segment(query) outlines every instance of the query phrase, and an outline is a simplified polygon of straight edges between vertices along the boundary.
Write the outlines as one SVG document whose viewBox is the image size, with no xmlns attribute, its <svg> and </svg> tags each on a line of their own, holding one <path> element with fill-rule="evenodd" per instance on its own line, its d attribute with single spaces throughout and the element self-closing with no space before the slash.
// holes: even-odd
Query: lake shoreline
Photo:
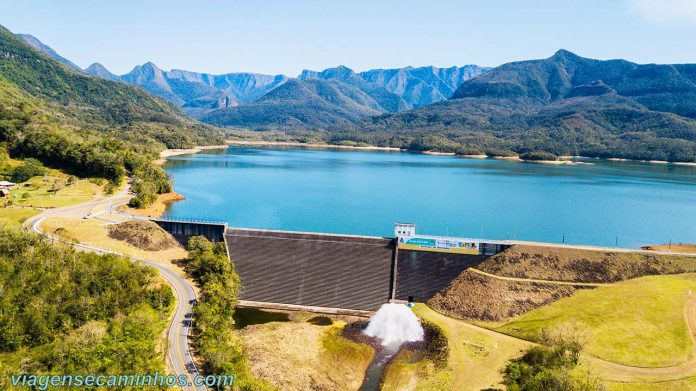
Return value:
<svg viewBox="0 0 696 391">
<path fill-rule="evenodd" d="M 657 164 L 670 164 L 688 166 L 696 166 L 696 162 L 672 162 L 656 160 L 642 160 L 619 158 L 605 158 L 581 156 L 559 156 L 558 160 L 535 160 L 523 159 L 518 156 L 490 156 L 483 154 L 470 155 L 458 154 L 454 152 L 425 151 L 405 149 L 406 148 L 370 146 L 354 146 L 313 143 L 274 141 L 240 140 L 225 140 L 227 146 L 271 147 L 275 146 L 282 147 L 296 147 L 312 149 L 336 149 L 366 151 L 384 151 L 417 153 L 434 156 L 453 156 L 468 159 L 494 159 L 505 160 L 529 163 L 534 163 L 556 165 L 570 165 L 595 164 L 591 162 L 581 162 L 571 160 L 573 159 L 579 159 L 635 162 Z M 221 149 L 220 145 L 212 147 L 198 147 L 202 150 L 205 149 Z M 189 152 L 175 153 L 169 156 L 200 152 L 200 150 L 193 151 Z M 179 151 L 177 150 L 167 150 L 170 151 Z"/>
<path fill-rule="evenodd" d="M 314 143 L 288 142 L 276 141 L 258 141 L 236 140 L 227 140 L 225 141 L 228 146 L 281 146 L 298 147 L 322 149 L 340 149 L 363 150 L 406 152 L 409 150 L 392 147 L 364 146 L 356 146 L 338 145 Z"/>
<path fill-rule="evenodd" d="M 176 156 L 180 155 L 193 154 L 198 153 L 205 150 L 216 150 L 227 149 L 229 145 L 225 144 L 223 145 L 201 146 L 197 146 L 192 148 L 186 149 L 167 149 L 160 151 L 159 158 L 153 162 L 158 165 L 163 165 L 168 157 Z"/>
</svg>

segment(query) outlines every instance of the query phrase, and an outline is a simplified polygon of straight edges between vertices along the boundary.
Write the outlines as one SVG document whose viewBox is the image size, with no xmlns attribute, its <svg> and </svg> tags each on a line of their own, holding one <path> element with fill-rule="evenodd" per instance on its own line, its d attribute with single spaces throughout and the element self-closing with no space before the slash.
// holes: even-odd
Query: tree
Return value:
<svg viewBox="0 0 696 391">
<path fill-rule="evenodd" d="M 38 176 L 44 175 L 46 171 L 42 164 L 38 160 L 31 158 L 27 158 L 23 164 L 14 169 L 12 176 L 12 181 L 18 183 L 25 182 L 33 177 Z"/>
</svg>

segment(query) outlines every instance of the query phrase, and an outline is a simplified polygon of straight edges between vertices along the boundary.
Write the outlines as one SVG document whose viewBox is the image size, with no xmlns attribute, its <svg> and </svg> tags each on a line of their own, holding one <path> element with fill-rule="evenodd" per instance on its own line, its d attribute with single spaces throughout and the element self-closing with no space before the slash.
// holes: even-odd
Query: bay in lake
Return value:
<svg viewBox="0 0 696 391">
<path fill-rule="evenodd" d="M 293 148 L 260 148 L 232 147 L 227 150 L 171 157 L 165 167 L 175 181 L 174 190 L 186 196 L 186 200 L 169 205 L 166 217 L 223 220 L 236 227 L 385 236 L 393 236 L 393 222 L 416 222 L 419 233 L 465 237 L 559 242 L 599 245 L 628 247 L 669 242 L 696 242 L 696 167 L 680 165 L 606 161 L 589 159 L 587 165 L 553 165 L 490 159 L 466 159 L 453 156 L 434 156 L 412 153 L 332 150 Z"/>
</svg>

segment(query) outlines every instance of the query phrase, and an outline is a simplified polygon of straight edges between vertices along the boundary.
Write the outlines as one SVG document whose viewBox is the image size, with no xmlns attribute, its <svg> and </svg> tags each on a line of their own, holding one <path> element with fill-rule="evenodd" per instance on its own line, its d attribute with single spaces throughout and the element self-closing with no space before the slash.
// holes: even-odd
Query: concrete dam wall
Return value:
<svg viewBox="0 0 696 391">
<path fill-rule="evenodd" d="M 392 274 L 392 259 L 395 242 L 391 239 L 254 230 L 228 229 L 225 237 L 230 257 L 243 284 L 242 300 L 358 310 L 375 310 L 389 300 Z"/>
<path fill-rule="evenodd" d="M 464 270 L 481 262 L 487 257 L 505 249 L 507 245 L 480 242 L 473 248 L 470 243 L 456 242 L 453 253 L 432 248 L 414 249 L 412 243 L 397 243 L 397 238 L 387 238 L 233 228 L 228 228 L 226 224 L 181 221 L 159 220 L 158 224 L 184 242 L 191 236 L 202 235 L 214 241 L 225 240 L 229 254 L 243 285 L 240 299 L 271 308 L 270 304 L 361 311 L 374 311 L 390 300 L 426 301 L 446 286 Z M 429 246 L 434 239 L 424 237 L 417 240 Z"/>
</svg>

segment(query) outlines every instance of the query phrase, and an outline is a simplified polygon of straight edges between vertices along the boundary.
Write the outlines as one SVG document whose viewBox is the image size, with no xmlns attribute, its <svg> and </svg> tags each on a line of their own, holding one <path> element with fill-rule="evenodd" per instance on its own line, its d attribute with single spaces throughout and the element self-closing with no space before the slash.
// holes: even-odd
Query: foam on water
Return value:
<svg viewBox="0 0 696 391">
<path fill-rule="evenodd" d="M 388 303 L 381 306 L 380 308 L 370 320 L 367 327 L 363 332 L 368 336 L 378 338 L 383 346 L 395 348 L 406 342 L 414 342 L 423 340 L 424 336 L 424 331 L 417 317 L 409 307 L 403 304 Z"/>
</svg>

